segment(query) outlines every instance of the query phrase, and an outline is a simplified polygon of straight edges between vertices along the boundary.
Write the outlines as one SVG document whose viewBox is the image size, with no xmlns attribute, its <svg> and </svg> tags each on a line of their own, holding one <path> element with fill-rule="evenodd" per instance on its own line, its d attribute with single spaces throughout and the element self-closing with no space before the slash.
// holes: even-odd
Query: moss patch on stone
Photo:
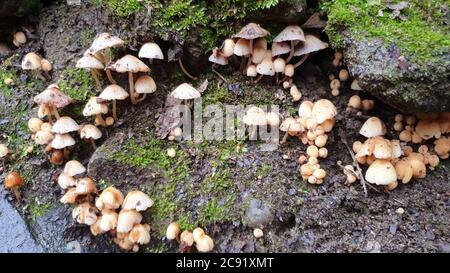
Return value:
<svg viewBox="0 0 450 273">
<path fill-rule="evenodd" d="M 61 72 L 60 79 L 58 83 L 61 90 L 68 95 L 73 99 L 80 102 L 84 102 L 90 97 L 94 95 L 95 84 L 93 79 L 89 72 L 85 70 L 71 67 L 67 67 Z"/>
<path fill-rule="evenodd" d="M 404 18 L 403 19 L 393 16 L 393 11 L 386 6 L 387 0 L 338 0 L 334 1 L 325 1 L 321 8 L 328 13 L 328 24 L 326 31 L 334 47 L 339 48 L 344 47 L 344 35 L 342 31 L 345 29 L 351 39 L 358 40 L 362 40 L 366 38 L 379 38 L 387 43 L 395 45 L 409 58 L 418 63 L 423 63 L 432 60 L 438 59 L 443 54 L 448 52 L 450 48 L 450 37 L 449 26 L 445 22 L 444 6 L 449 1 L 441 0 L 415 0 L 407 1 L 410 5 L 399 12 Z M 401 1 L 392 1 L 396 3 Z"/>
</svg>

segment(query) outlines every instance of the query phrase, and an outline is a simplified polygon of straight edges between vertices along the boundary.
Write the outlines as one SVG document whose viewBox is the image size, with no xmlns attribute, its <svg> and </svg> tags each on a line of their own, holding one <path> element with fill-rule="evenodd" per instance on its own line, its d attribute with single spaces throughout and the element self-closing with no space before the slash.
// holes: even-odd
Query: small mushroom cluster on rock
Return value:
<svg viewBox="0 0 450 273">
<path fill-rule="evenodd" d="M 265 75 L 279 77 L 280 74 L 285 76 L 280 82 L 286 81 L 288 85 L 292 83 L 292 79 L 296 67 L 300 66 L 307 58 L 312 53 L 327 48 L 328 44 L 311 34 L 305 34 L 300 26 L 294 25 L 288 26 L 274 38 L 270 50 L 268 47 L 267 37 L 271 34 L 259 25 L 255 23 L 249 23 L 229 39 L 225 40 L 220 48 L 214 48 L 211 56 L 209 57 L 209 61 L 220 65 L 227 65 L 230 58 L 234 55 L 242 58 L 241 64 L 241 68 L 247 76 L 253 79 L 259 75 L 255 82 L 257 82 Z M 302 57 L 297 63 L 291 64 L 292 57 Z"/>
<path fill-rule="evenodd" d="M 57 165 L 63 164 L 64 160 L 68 158 L 70 153 L 70 149 L 76 142 L 71 133 L 78 132 L 81 139 L 91 143 L 96 149 L 95 140 L 102 138 L 102 132 L 95 126 L 91 124 L 80 125 L 69 116 L 60 117 L 57 109 L 62 108 L 72 103 L 72 99 L 61 91 L 57 84 L 52 84 L 34 98 L 34 102 L 39 105 L 38 112 L 38 117 L 29 118 L 28 125 L 29 130 L 33 133 L 32 138 L 36 144 L 45 146 L 44 150 L 48 153 L 50 162 Z M 55 116 L 56 121 L 52 120 Z"/>
<path fill-rule="evenodd" d="M 374 117 L 367 119 L 360 130 L 360 134 L 368 138 L 363 142 L 355 141 L 352 148 L 355 153 L 355 158 L 359 164 L 369 166 L 365 174 L 365 180 L 369 183 L 377 185 L 384 185 L 387 190 L 394 190 L 398 185 L 397 179 L 404 183 L 408 183 L 414 178 L 420 179 L 425 177 L 427 172 L 427 166 L 431 171 L 438 165 L 440 160 L 448 157 L 448 153 L 450 148 L 448 138 L 442 135 L 449 132 L 450 119 L 447 113 L 439 114 L 418 114 L 418 121 L 416 125 L 416 117 L 412 116 L 406 118 L 408 138 L 406 138 L 400 133 L 400 140 L 390 140 L 383 137 L 387 132 L 386 126 L 380 118 Z M 416 152 L 407 144 L 413 140 L 411 135 L 416 135 L 414 144 L 421 143 L 424 141 L 436 138 L 435 144 L 441 144 L 435 146 L 434 152 L 430 151 L 427 145 L 420 145 Z M 352 165 L 345 166 L 344 172 L 347 176 L 347 183 L 351 184 L 358 179 L 352 175 L 353 171 Z M 402 125 L 404 117 L 401 115 L 396 115 L 394 128 L 397 132 L 403 129 L 398 124 Z"/>
<path fill-rule="evenodd" d="M 41 80 L 46 81 L 49 76 L 49 72 L 52 70 L 53 66 L 47 59 L 40 57 L 37 53 L 31 52 L 27 54 L 26 54 L 22 60 L 21 66 L 23 70 L 31 70 L 35 76 Z"/>
<path fill-rule="evenodd" d="M 139 250 L 139 245 L 147 244 L 150 240 L 150 225 L 141 223 L 143 218 L 140 212 L 144 211 L 153 205 L 153 200 L 149 198 L 146 194 L 140 191 L 130 191 L 125 198 L 119 190 L 112 186 L 105 189 L 98 195 L 96 184 L 93 180 L 85 175 L 86 169 L 80 162 L 73 160 L 66 163 L 64 170 L 58 177 L 58 185 L 67 192 L 64 195 L 59 201 L 65 204 L 77 204 L 72 212 L 72 216 L 78 223 L 90 226 L 91 233 L 95 236 L 108 232 L 115 236 L 114 241 L 121 249 L 136 252 Z M 116 211 L 121 208 L 119 213 Z"/>
<path fill-rule="evenodd" d="M 176 222 L 171 222 L 167 228 L 166 233 L 166 238 L 169 240 L 176 240 L 180 243 L 179 250 L 183 253 L 189 253 L 193 251 L 194 243 L 198 252 L 206 253 L 212 251 L 214 247 L 214 243 L 211 237 L 207 235 L 203 229 L 199 227 L 195 228 L 192 232 L 187 230 L 181 231 L 180 225 Z"/>
</svg>

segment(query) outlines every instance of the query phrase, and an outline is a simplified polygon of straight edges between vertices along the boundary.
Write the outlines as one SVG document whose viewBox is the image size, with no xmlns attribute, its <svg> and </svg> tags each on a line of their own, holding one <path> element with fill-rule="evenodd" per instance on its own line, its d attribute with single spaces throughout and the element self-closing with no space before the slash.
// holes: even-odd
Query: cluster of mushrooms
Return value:
<svg viewBox="0 0 450 273">
<path fill-rule="evenodd" d="M 213 54 L 209 57 L 209 61 L 219 65 L 227 65 L 230 58 L 234 55 L 242 58 L 241 63 L 241 68 L 245 74 L 253 79 L 259 75 L 254 82 L 258 82 L 264 75 L 271 76 L 277 76 L 277 82 L 280 74 L 285 76 L 280 82 L 292 83 L 292 79 L 296 67 L 300 66 L 308 57 L 312 53 L 327 48 L 328 44 L 311 34 L 305 34 L 300 26 L 294 25 L 288 26 L 274 38 L 270 49 L 268 49 L 268 44 L 266 37 L 271 34 L 259 25 L 255 23 L 249 23 L 229 39 L 225 40 L 220 48 L 213 49 Z M 297 63 L 290 63 L 293 57 L 302 57 Z"/>
<path fill-rule="evenodd" d="M 26 54 L 22 60 L 21 66 L 23 70 L 31 70 L 35 76 L 36 77 L 41 80 L 45 81 L 50 77 L 48 73 L 52 70 L 53 67 L 51 63 L 46 59 L 41 57 L 37 54 L 33 52 L 31 52 Z"/>
<path fill-rule="evenodd" d="M 94 125 L 90 124 L 80 125 L 69 116 L 60 116 L 57 109 L 62 108 L 72 103 L 72 99 L 61 91 L 57 84 L 51 84 L 41 93 L 34 97 L 34 101 L 39 105 L 38 112 L 38 117 L 31 117 L 28 122 L 28 127 L 32 133 L 32 138 L 36 144 L 45 146 L 44 150 L 48 153 L 50 162 L 57 165 L 63 164 L 64 160 L 68 158 L 70 154 L 70 149 L 76 142 L 71 133 L 77 132 L 80 138 L 91 143 L 94 149 L 96 148 L 95 140 L 102 138 L 102 132 Z"/>
<path fill-rule="evenodd" d="M 193 251 L 194 243 L 198 252 L 206 253 L 212 251 L 214 247 L 214 243 L 211 237 L 207 235 L 203 229 L 199 227 L 195 228 L 192 232 L 187 230 L 181 231 L 180 225 L 176 222 L 171 222 L 167 228 L 166 233 L 166 238 L 169 240 L 176 240 L 180 243 L 179 248 L 180 252 L 185 253 L 189 253 Z"/>
<path fill-rule="evenodd" d="M 98 195 L 96 184 L 90 177 L 85 176 L 86 169 L 79 161 L 73 160 L 66 163 L 63 171 L 58 178 L 58 185 L 67 192 L 64 195 L 59 201 L 65 204 L 77 204 L 72 212 L 72 216 L 78 223 L 90 226 L 91 233 L 95 236 L 108 232 L 115 236 L 114 241 L 121 249 L 136 252 L 139 250 L 139 245 L 143 245 L 149 243 L 150 239 L 150 225 L 141 223 L 143 217 L 140 212 L 144 211 L 153 205 L 153 200 L 149 198 L 146 194 L 140 191 L 130 191 L 125 198 L 119 190 L 112 186 L 105 189 Z M 116 211 L 121 208 L 119 213 Z"/>
<path fill-rule="evenodd" d="M 412 137 L 406 138 L 400 135 L 400 140 L 390 140 L 383 137 L 387 132 L 386 126 L 380 118 L 376 117 L 369 117 L 360 129 L 360 134 L 367 138 L 364 142 L 355 141 L 352 148 L 355 153 L 355 158 L 359 164 L 369 166 L 365 174 L 365 180 L 369 183 L 377 185 L 384 185 L 387 190 L 394 190 L 398 185 L 398 179 L 403 183 L 408 183 L 414 178 L 425 178 L 427 171 L 427 166 L 431 171 L 440 163 L 440 157 L 443 159 L 448 158 L 450 147 L 449 137 L 441 136 L 450 132 L 449 127 L 450 121 L 448 113 L 434 114 L 418 114 L 419 121 L 416 122 L 416 117 L 409 115 L 406 119 L 408 126 L 407 132 L 411 133 L 409 130 L 418 135 L 414 143 L 418 144 L 425 140 L 430 140 L 436 137 L 434 152 L 429 150 L 428 146 L 424 144 L 419 146 L 416 153 L 412 146 L 408 146 L 408 142 L 412 142 Z M 352 166 L 346 165 L 344 171 L 347 176 L 347 183 L 351 184 L 357 180 Z M 394 127 L 396 131 L 402 130 L 403 115 L 399 114 L 395 117 L 395 122 Z"/>
</svg>

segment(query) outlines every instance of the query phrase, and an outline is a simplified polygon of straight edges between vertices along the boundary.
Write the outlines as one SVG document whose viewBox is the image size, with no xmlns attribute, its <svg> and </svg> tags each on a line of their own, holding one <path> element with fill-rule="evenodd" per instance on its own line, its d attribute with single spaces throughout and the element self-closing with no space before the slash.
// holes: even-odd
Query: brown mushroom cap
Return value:
<svg viewBox="0 0 450 273">
<path fill-rule="evenodd" d="M 89 49 L 90 54 L 94 54 L 100 51 L 105 49 L 123 45 L 124 43 L 125 42 L 121 39 L 108 33 L 100 33 L 94 40 L 90 48 Z"/>
<path fill-rule="evenodd" d="M 109 66 L 108 67 L 108 68 L 120 73 L 130 72 L 134 73 L 143 72 L 150 72 L 150 68 L 144 63 L 139 59 L 133 56 L 128 54 Z"/>
<path fill-rule="evenodd" d="M 140 245 L 146 244 L 150 242 L 150 225 L 146 224 L 136 224 L 132 229 L 129 234 L 129 240 L 135 243 L 142 244 Z"/>
<path fill-rule="evenodd" d="M 241 38 L 249 40 L 253 40 L 254 39 L 268 36 L 270 33 L 259 25 L 254 23 L 250 23 L 245 26 L 237 33 L 232 36 L 234 38 Z"/>
<path fill-rule="evenodd" d="M 41 68 L 41 57 L 39 56 L 35 53 L 32 52 L 25 55 L 22 61 L 21 66 L 23 70 L 36 70 Z"/>
<path fill-rule="evenodd" d="M 305 41 L 305 36 L 303 31 L 300 26 L 294 25 L 290 25 L 283 29 L 283 31 L 278 34 L 273 40 L 275 42 L 294 41 Z"/>
<path fill-rule="evenodd" d="M 73 102 L 73 100 L 68 96 L 55 87 L 50 87 L 49 85 L 49 87 L 39 94 L 34 97 L 34 102 L 40 105 L 44 104 L 47 105 L 58 108 L 61 108 L 66 106 Z"/>
<path fill-rule="evenodd" d="M 397 180 L 397 175 L 396 171 L 394 167 L 390 161 L 381 159 L 377 159 L 370 165 L 365 175 L 365 179 L 370 183 L 378 185 L 387 185 Z"/>
<path fill-rule="evenodd" d="M 9 189 L 20 186 L 25 182 L 18 172 L 10 172 L 4 179 L 4 185 L 5 189 Z"/>
<path fill-rule="evenodd" d="M 305 36 L 305 40 L 303 43 L 299 43 L 296 47 L 296 49 L 294 53 L 294 56 L 301 56 L 310 53 L 318 51 L 323 49 L 328 48 L 329 45 L 313 35 L 307 35 Z"/>
<path fill-rule="evenodd" d="M 93 206 L 88 203 L 89 202 L 84 202 L 73 209 L 72 214 L 73 219 L 74 219 L 79 223 L 81 224 L 92 225 L 97 221 L 97 214 L 96 216 L 97 209 Z"/>
<path fill-rule="evenodd" d="M 251 53 L 250 52 L 249 40 L 243 39 L 239 39 L 236 43 L 234 47 L 234 54 L 238 56 L 247 56 Z"/>
<path fill-rule="evenodd" d="M 114 187 L 109 187 L 102 191 L 102 192 L 95 202 L 96 207 L 101 210 L 106 209 L 116 209 L 120 207 L 122 205 L 124 198 L 123 194 L 117 189 Z"/>
</svg>

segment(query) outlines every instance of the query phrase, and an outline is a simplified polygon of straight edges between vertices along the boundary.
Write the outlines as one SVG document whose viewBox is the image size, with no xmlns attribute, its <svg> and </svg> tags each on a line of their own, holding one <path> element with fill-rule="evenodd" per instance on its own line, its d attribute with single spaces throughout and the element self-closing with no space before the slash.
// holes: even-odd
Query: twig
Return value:
<svg viewBox="0 0 450 273">
<path fill-rule="evenodd" d="M 221 79 L 226 83 L 228 83 L 228 80 L 213 68 L 212 67 L 212 71 Z"/>
<path fill-rule="evenodd" d="M 392 199 L 396 202 L 397 202 L 402 205 L 406 207 L 406 204 L 403 202 L 395 198 Z"/>
<path fill-rule="evenodd" d="M 188 77 L 193 80 L 197 80 L 197 77 L 194 76 L 189 73 L 185 68 L 182 62 L 181 58 L 179 58 L 178 61 L 179 66 L 184 74 Z"/>
<path fill-rule="evenodd" d="M 346 138 L 345 132 L 341 129 L 340 132 L 341 141 L 344 143 L 348 150 L 351 156 L 353 161 L 353 165 L 356 169 L 356 172 L 357 176 L 359 179 L 363 188 L 365 197 L 369 196 L 368 195 L 367 186 L 369 186 L 369 187 L 377 192 L 379 192 L 379 190 L 374 187 L 366 182 L 363 175 L 362 171 L 357 161 L 354 153 L 353 152 L 353 151 L 349 145 Z"/>
</svg>

